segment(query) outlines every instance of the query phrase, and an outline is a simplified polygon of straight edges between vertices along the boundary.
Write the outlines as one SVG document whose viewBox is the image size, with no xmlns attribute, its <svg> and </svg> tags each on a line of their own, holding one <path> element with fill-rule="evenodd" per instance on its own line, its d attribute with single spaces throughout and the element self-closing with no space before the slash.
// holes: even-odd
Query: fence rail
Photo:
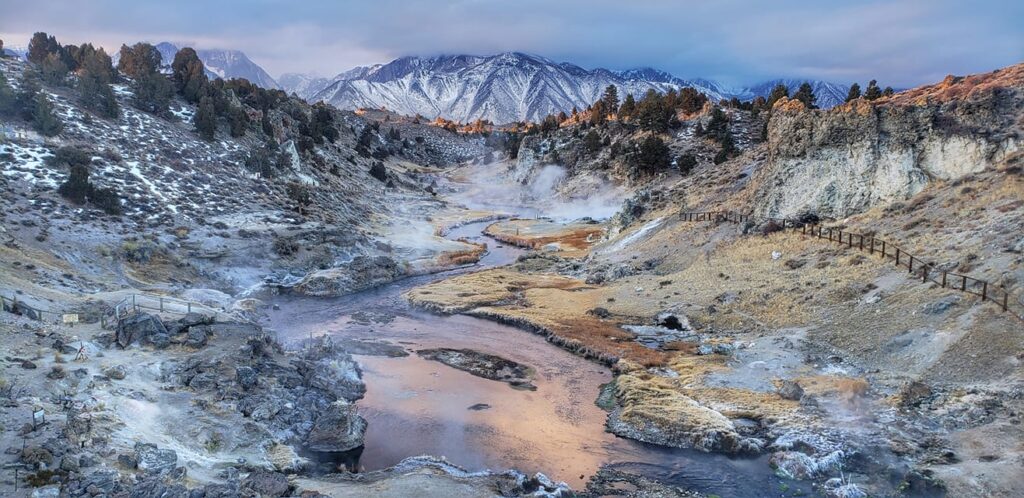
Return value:
<svg viewBox="0 0 1024 498">
<path fill-rule="evenodd" d="M 27 317 L 39 321 L 50 321 L 55 323 L 63 321 L 64 313 L 41 309 L 32 306 L 23 301 L 18 299 L 16 295 L 10 298 L 0 295 L 0 311 L 4 311 Z"/>
<path fill-rule="evenodd" d="M 799 230 L 802 235 L 815 237 L 872 254 L 879 254 L 883 260 L 892 261 L 899 268 L 906 268 L 909 274 L 923 282 L 933 282 L 944 288 L 949 288 L 980 297 L 983 302 L 988 301 L 1018 319 L 1024 321 L 1024 302 L 1019 298 L 1014 298 L 1007 289 L 985 280 L 946 270 L 911 253 L 891 242 L 876 237 L 824 226 L 795 219 L 766 217 L 758 218 L 730 211 L 713 211 L 709 212 L 681 212 L 680 217 L 685 221 L 712 221 L 718 223 L 725 221 L 739 223 L 760 221 L 776 223 L 781 229 Z"/>
<path fill-rule="evenodd" d="M 129 314 L 145 310 L 182 315 L 191 313 L 195 310 L 210 310 L 200 303 L 168 297 L 139 294 L 130 294 L 119 301 L 110 309 L 100 313 L 100 320 L 102 328 L 108 328 Z M 66 316 L 77 314 L 40 309 L 29 305 L 16 297 L 10 298 L 0 295 L 0 311 L 6 311 L 38 321 L 56 323 L 66 322 Z"/>
</svg>

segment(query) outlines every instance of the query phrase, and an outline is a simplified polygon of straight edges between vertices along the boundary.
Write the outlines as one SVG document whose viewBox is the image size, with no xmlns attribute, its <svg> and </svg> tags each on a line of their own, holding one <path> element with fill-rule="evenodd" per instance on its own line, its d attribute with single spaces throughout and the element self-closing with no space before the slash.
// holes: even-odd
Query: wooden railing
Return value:
<svg viewBox="0 0 1024 498">
<path fill-rule="evenodd" d="M 881 256 L 883 260 L 891 260 L 898 267 L 907 269 L 908 273 L 924 282 L 933 282 L 944 288 L 949 288 L 980 297 L 982 302 L 988 301 L 1020 320 L 1024 321 L 1024 302 L 1019 298 L 1015 298 L 1007 289 L 985 280 L 941 269 L 934 263 L 926 261 L 891 242 L 877 237 L 804 222 L 790 218 L 755 217 L 730 211 L 713 211 L 711 212 L 681 212 L 680 217 L 685 221 L 712 221 L 718 223 L 725 221 L 737 223 L 756 222 L 773 222 L 781 228 L 799 232 L 805 236 L 811 236 Z"/>
<path fill-rule="evenodd" d="M 147 310 L 180 315 L 184 315 L 196 311 L 214 311 L 198 303 L 190 301 L 156 295 L 130 294 L 123 298 L 110 309 L 100 314 L 101 327 L 107 328 L 116 324 L 118 320 L 132 313 Z M 68 323 L 68 317 L 74 316 L 77 318 L 77 313 L 70 313 L 46 310 L 31 306 L 16 297 L 10 298 L 0 295 L 0 311 L 6 311 L 40 321 L 54 323 Z"/>
</svg>

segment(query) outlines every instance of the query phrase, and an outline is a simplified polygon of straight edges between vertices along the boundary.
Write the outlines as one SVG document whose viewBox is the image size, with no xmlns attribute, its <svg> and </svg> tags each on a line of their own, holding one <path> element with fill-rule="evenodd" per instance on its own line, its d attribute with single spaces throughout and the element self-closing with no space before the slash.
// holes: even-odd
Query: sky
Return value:
<svg viewBox="0 0 1024 498">
<path fill-rule="evenodd" d="M 115 51 L 122 43 L 170 41 L 199 47 L 240 49 L 275 77 L 289 71 L 331 76 L 355 66 L 386 62 L 401 56 L 453 54 L 487 55 L 507 51 L 528 52 L 590 68 L 626 69 L 651 66 L 684 78 L 705 77 L 740 86 L 778 77 L 818 79 L 844 83 L 877 79 L 883 85 L 906 87 L 937 81 L 946 75 L 982 72 L 1024 61 L 1024 1 L 1018 0 L 771 1 L 709 0 L 545 0 L 384 0 L 362 1 L 336 0 L 160 0 L 0 0 L 0 37 L 7 46 L 25 46 L 35 30 L 55 35 L 61 43 L 91 42 Z"/>
</svg>

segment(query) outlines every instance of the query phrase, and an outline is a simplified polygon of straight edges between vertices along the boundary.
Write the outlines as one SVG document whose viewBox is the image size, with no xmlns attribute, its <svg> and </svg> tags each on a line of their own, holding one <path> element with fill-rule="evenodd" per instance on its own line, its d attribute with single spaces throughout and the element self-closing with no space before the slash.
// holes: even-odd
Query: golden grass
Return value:
<svg viewBox="0 0 1024 498">
<path fill-rule="evenodd" d="M 585 255 L 591 246 L 602 239 L 607 230 L 602 224 L 581 223 L 560 224 L 545 220 L 521 219 L 514 219 L 495 223 L 488 226 L 484 232 L 497 240 L 518 246 L 535 249 L 542 249 L 552 244 L 558 248 L 557 254 L 569 257 L 581 256 Z"/>
</svg>

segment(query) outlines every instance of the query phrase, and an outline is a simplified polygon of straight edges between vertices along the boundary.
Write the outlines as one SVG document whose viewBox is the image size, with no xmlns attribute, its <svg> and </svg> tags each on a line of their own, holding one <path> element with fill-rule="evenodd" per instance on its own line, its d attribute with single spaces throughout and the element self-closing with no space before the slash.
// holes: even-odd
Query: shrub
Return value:
<svg viewBox="0 0 1024 498">
<path fill-rule="evenodd" d="M 635 164 L 641 171 L 652 172 L 669 168 L 671 163 L 669 147 L 665 143 L 665 142 L 655 135 L 649 135 L 639 144 L 638 149 L 634 157 Z"/>
<path fill-rule="evenodd" d="M 284 237 L 275 237 L 272 244 L 272 248 L 277 255 L 284 256 L 290 256 L 299 251 L 299 244 L 292 239 Z"/>
<path fill-rule="evenodd" d="M 677 166 L 680 172 L 684 175 L 688 175 L 697 164 L 697 160 L 694 155 L 689 153 L 681 154 L 677 159 Z"/>
</svg>

